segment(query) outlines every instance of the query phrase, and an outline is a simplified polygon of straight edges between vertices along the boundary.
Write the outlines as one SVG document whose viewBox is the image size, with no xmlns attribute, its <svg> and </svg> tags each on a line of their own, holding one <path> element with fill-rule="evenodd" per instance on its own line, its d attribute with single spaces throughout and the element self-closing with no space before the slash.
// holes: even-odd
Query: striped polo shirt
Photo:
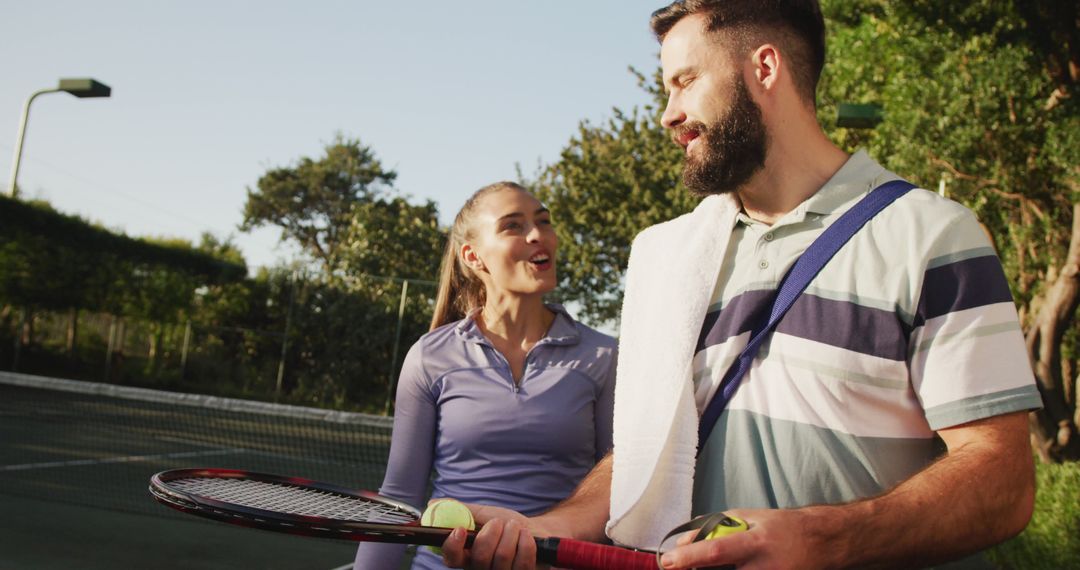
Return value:
<svg viewBox="0 0 1080 570">
<path fill-rule="evenodd" d="M 934 431 L 987 417 L 1041 406 L 1010 291 L 998 257 L 971 211 L 932 192 L 915 189 L 877 215 L 843 247 L 803 293 L 764 344 L 699 456 L 694 489 L 694 514 L 737 508 L 791 508 L 813 504 L 846 502 L 879 494 L 913 475 L 944 451 Z M 897 178 L 861 151 L 853 156 L 817 193 L 771 226 L 740 215 L 735 224 L 694 356 L 695 394 L 699 413 L 713 395 L 722 376 L 749 340 L 751 326 L 767 313 L 782 277 L 822 230 L 876 186 Z"/>
</svg>

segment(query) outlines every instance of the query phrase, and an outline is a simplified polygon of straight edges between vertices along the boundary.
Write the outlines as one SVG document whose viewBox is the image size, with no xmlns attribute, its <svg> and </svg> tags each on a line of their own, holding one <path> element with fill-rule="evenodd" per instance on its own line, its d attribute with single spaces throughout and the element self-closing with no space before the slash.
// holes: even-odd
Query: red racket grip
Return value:
<svg viewBox="0 0 1080 570">
<path fill-rule="evenodd" d="M 537 539 L 537 560 L 554 566 L 577 570 L 655 570 L 659 568 L 655 554 L 623 548 L 564 538 Z"/>
</svg>

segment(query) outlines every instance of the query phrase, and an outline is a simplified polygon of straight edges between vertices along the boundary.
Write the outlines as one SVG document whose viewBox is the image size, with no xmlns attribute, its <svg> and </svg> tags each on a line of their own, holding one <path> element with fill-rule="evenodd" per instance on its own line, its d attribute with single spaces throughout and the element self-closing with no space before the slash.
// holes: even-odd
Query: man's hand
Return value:
<svg viewBox="0 0 1080 570">
<path fill-rule="evenodd" d="M 877 497 L 840 505 L 813 506 L 790 510 L 733 510 L 729 512 L 747 522 L 750 530 L 717 539 L 689 544 L 690 537 L 683 537 L 679 547 L 664 556 L 664 568 L 676 569 L 734 564 L 740 569 L 861 567 L 868 566 L 899 568 L 921 567 L 962 557 L 986 548 L 1021 532 L 1030 517 L 1034 498 L 1034 474 L 1028 439 L 1026 411 L 976 421 L 939 432 L 949 451 L 944 457 L 893 489 Z"/>
<path fill-rule="evenodd" d="M 664 569 L 682 569 L 728 565 L 734 565 L 741 570 L 798 568 L 809 569 L 824 567 L 824 562 L 820 556 L 815 556 L 813 517 L 804 510 L 732 510 L 727 513 L 748 522 L 749 530 L 720 538 L 694 542 L 695 532 L 687 533 L 678 539 L 678 547 L 663 555 L 662 562 Z"/>
</svg>

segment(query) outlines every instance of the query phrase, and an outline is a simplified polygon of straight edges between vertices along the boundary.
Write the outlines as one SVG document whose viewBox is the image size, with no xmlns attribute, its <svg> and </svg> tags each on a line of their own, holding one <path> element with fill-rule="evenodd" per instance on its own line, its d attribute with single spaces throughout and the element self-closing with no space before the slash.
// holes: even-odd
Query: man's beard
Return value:
<svg viewBox="0 0 1080 570">
<path fill-rule="evenodd" d="M 742 77 L 735 77 L 734 101 L 729 111 L 710 127 L 698 122 L 681 125 L 672 133 L 675 137 L 687 130 L 697 131 L 701 146 L 701 158 L 686 156 L 683 174 L 683 183 L 692 194 L 700 197 L 736 191 L 764 166 L 768 139 L 760 108 L 751 98 Z"/>
</svg>

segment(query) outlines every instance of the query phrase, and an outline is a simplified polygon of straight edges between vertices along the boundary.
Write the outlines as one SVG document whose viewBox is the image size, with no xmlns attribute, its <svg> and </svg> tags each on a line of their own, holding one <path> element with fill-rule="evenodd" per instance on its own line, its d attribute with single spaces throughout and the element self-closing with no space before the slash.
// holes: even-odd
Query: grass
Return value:
<svg viewBox="0 0 1080 570">
<path fill-rule="evenodd" d="M 1037 464 L 1037 489 L 1035 511 L 1027 528 L 1018 536 L 992 549 L 987 557 L 1001 569 L 1053 569 L 1080 568 L 1080 461 L 1061 464 Z"/>
</svg>

